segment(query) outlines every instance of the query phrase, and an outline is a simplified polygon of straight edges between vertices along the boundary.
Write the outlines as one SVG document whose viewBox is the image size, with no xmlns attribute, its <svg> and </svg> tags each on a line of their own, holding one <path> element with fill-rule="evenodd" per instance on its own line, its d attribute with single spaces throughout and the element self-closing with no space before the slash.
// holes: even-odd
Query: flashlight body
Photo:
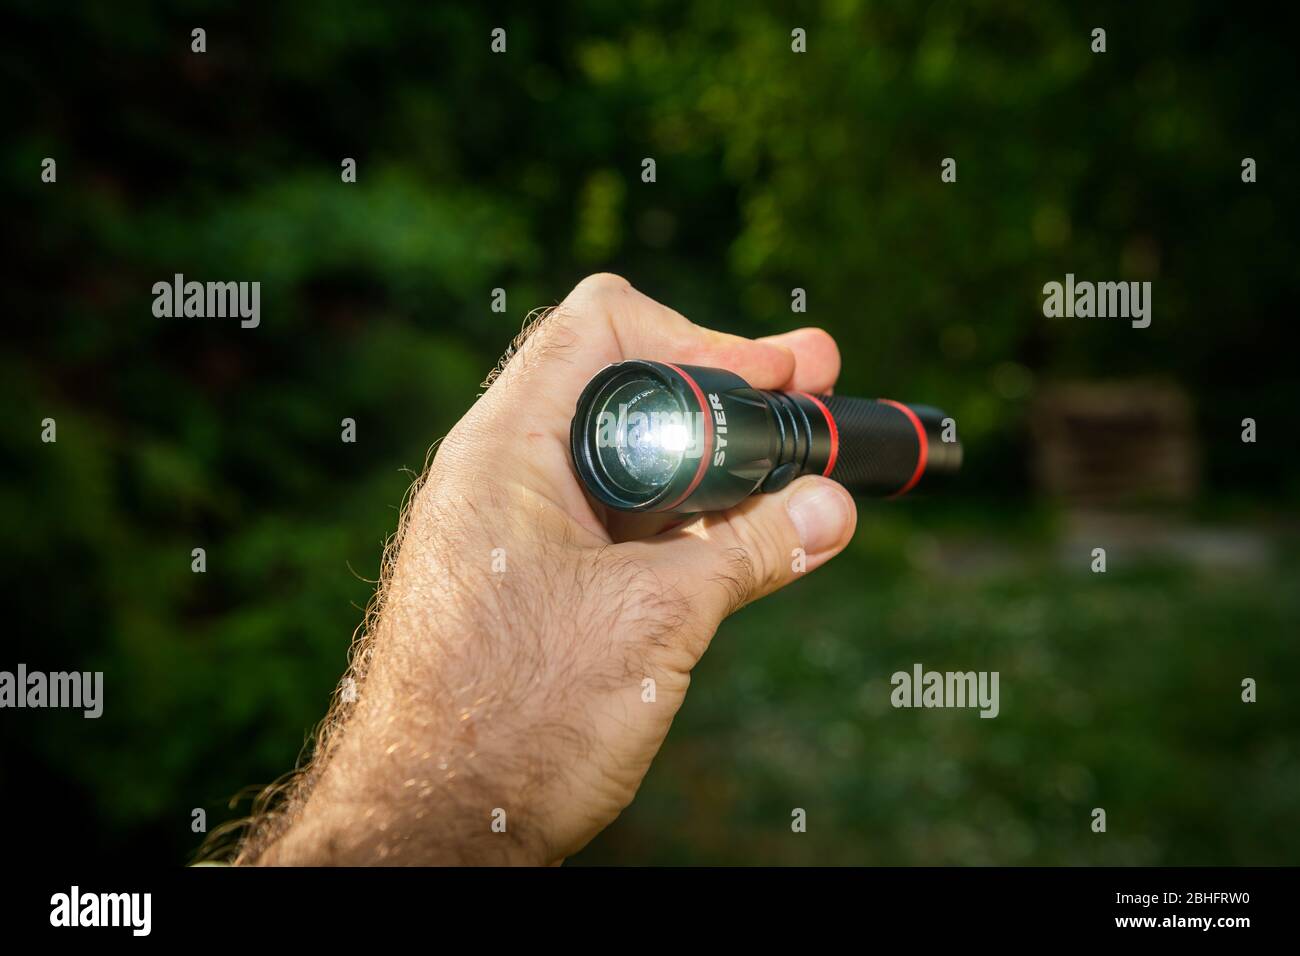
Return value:
<svg viewBox="0 0 1300 956">
<path fill-rule="evenodd" d="M 754 389 L 737 374 L 720 369 L 635 360 L 608 366 L 591 381 L 579 401 L 571 436 L 573 457 L 582 481 L 602 503 L 620 510 L 686 513 L 730 508 L 752 493 L 778 491 L 802 474 L 820 474 L 839 482 L 856 495 L 897 497 L 959 469 L 962 448 L 953 434 L 944 435 L 944 414 L 935 409 L 889 401 Z M 683 458 L 671 480 L 651 495 L 631 498 L 603 477 L 594 450 L 594 414 L 601 410 L 600 399 L 628 375 L 651 377 L 662 387 L 672 389 L 692 424 L 692 455 Z"/>
</svg>

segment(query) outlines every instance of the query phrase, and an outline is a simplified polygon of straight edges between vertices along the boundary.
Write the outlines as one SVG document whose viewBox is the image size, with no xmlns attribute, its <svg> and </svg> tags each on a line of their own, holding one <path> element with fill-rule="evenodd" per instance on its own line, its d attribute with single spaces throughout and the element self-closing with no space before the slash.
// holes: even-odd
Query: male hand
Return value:
<svg viewBox="0 0 1300 956">
<path fill-rule="evenodd" d="M 702 329 L 611 275 L 594 275 L 584 281 L 528 335 L 483 396 L 442 442 L 424 481 L 414 490 L 387 562 L 369 634 L 354 656 L 356 702 L 336 704 L 312 759 L 279 811 L 256 820 L 240 854 L 240 862 L 319 864 L 557 863 L 584 846 L 631 802 L 684 699 L 691 673 L 724 617 L 796 578 L 796 548 L 811 571 L 845 548 L 856 524 L 854 502 L 839 485 L 821 477 L 802 477 L 779 493 L 755 495 L 729 511 L 696 517 L 632 516 L 607 511 L 586 495 L 570 463 L 569 428 L 578 395 L 593 374 L 610 362 L 638 358 L 732 369 L 756 388 L 829 392 L 839 371 L 838 350 L 829 335 L 813 328 L 755 341 Z"/>
</svg>

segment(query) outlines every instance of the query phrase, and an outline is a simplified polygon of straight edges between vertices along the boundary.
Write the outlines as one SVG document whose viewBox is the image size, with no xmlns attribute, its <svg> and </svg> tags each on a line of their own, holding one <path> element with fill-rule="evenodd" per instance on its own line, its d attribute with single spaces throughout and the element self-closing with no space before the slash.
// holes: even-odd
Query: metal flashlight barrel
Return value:
<svg viewBox="0 0 1300 956">
<path fill-rule="evenodd" d="M 817 396 L 791 392 L 790 399 L 800 404 L 811 423 L 814 436 L 813 447 L 801 473 L 819 473 L 839 482 L 856 495 L 897 498 L 921 486 L 931 486 L 960 469 L 962 449 L 953 432 L 945 436 L 945 413 L 927 405 L 909 405 L 887 399 L 868 399 L 839 396 Z"/>
<path fill-rule="evenodd" d="M 903 495 L 934 474 L 955 472 L 960 463 L 960 444 L 942 441 L 942 412 L 922 406 L 907 406 L 894 402 L 754 389 L 737 374 L 719 369 L 631 359 L 608 366 L 594 377 L 580 396 L 571 429 L 571 452 L 579 476 L 593 496 L 608 507 L 626 511 L 684 513 L 728 509 L 756 491 L 775 492 L 802 474 L 821 474 L 838 481 L 857 494 L 880 496 Z M 644 446 L 627 440 L 638 435 Z"/>
</svg>

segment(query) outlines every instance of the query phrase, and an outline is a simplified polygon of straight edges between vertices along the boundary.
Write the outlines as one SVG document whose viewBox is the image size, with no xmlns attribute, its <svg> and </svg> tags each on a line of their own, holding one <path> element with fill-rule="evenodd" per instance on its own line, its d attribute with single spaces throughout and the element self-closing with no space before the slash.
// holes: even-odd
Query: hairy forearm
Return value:
<svg viewBox="0 0 1300 956">
<path fill-rule="evenodd" d="M 436 778 L 446 776 L 431 765 L 429 777 L 410 776 L 394 785 L 381 783 L 395 768 L 376 767 L 373 771 L 357 768 L 366 779 L 339 781 L 327 772 L 280 835 L 247 862 L 258 865 L 392 865 L 536 864 L 548 861 L 539 845 L 525 839 L 519 825 L 495 833 L 485 782 L 464 774 L 447 782 Z M 399 773 L 421 773 L 421 760 L 417 757 Z"/>
<path fill-rule="evenodd" d="M 377 643 L 391 642 L 390 652 L 365 674 L 356 705 L 303 776 L 282 809 L 276 833 L 254 856 L 260 864 L 361 865 L 541 863 L 546 854 L 525 816 L 513 811 L 528 804 L 531 790 L 539 784 L 526 756 L 536 744 L 517 730 L 519 715 L 495 694 L 478 685 L 464 654 L 487 635 L 436 636 L 425 629 L 416 637 L 393 630 L 404 627 L 402 615 L 392 611 L 379 625 Z M 410 658 L 398 649 L 415 643 L 430 653 L 423 659 Z"/>
<path fill-rule="evenodd" d="M 476 706 L 449 706 L 449 696 L 439 692 L 441 684 L 424 666 L 396 674 L 383 665 L 368 675 L 359 706 L 333 737 L 329 750 L 318 756 L 284 806 L 276 828 L 245 854 L 245 862 L 267 865 L 387 865 L 547 863 L 544 847 L 522 815 L 502 811 L 528 804 L 530 775 L 512 755 L 505 722 L 481 698 Z"/>
<path fill-rule="evenodd" d="M 533 624 L 539 609 L 522 606 L 520 592 L 539 593 L 535 570 L 548 562 L 520 560 L 512 575 L 494 575 L 464 558 L 463 512 L 458 519 L 430 508 L 427 494 L 413 502 L 400 557 L 384 590 L 382 607 L 372 633 L 356 654 L 357 700 L 350 708 L 338 703 L 314 757 L 272 818 L 265 819 L 242 850 L 241 863 L 358 865 L 550 863 L 558 857 L 543 841 L 542 793 L 555 787 L 549 761 L 582 737 L 571 727 L 539 715 L 539 709 L 554 702 L 537 691 L 539 672 L 559 659 L 563 648 L 544 648 Z"/>
</svg>

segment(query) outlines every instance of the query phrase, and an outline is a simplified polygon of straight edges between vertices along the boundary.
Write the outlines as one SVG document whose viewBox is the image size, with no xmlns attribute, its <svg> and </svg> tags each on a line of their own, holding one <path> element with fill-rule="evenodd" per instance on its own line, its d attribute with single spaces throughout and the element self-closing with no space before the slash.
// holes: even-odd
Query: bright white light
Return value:
<svg viewBox="0 0 1300 956">
<path fill-rule="evenodd" d="M 685 450 L 689 442 L 689 430 L 681 424 L 663 424 L 660 429 L 660 447 L 668 451 L 679 452 Z"/>
</svg>

